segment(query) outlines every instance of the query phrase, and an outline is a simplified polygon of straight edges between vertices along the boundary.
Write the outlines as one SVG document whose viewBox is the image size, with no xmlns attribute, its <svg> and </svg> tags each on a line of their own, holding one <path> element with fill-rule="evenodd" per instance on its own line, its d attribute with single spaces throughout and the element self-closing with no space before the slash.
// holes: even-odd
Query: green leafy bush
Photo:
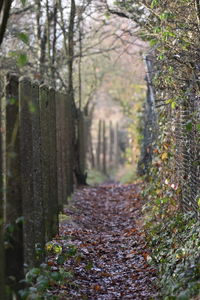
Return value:
<svg viewBox="0 0 200 300">
<path fill-rule="evenodd" d="M 180 300 L 188 300 L 195 296 L 200 296 L 200 238 L 200 221 L 198 221 L 195 215 L 190 212 L 188 213 L 180 213 L 176 212 L 169 217 L 163 218 L 162 220 L 146 224 L 146 229 L 149 246 L 151 247 L 152 251 L 153 263 L 158 266 L 159 274 L 159 282 L 161 298 L 167 300 L 171 300 L 175 299 Z"/>
<path fill-rule="evenodd" d="M 62 285 L 69 286 L 73 285 L 73 270 L 69 269 L 64 265 L 67 260 L 71 258 L 76 259 L 79 255 L 77 249 L 74 245 L 70 244 L 65 245 L 65 250 L 61 245 L 61 244 L 55 241 L 52 241 L 46 244 L 46 250 L 48 257 L 49 255 L 48 263 L 42 263 L 39 267 L 35 267 L 29 270 L 26 274 L 25 279 L 21 282 L 25 284 L 25 288 L 19 291 L 19 295 L 21 299 L 30 300 L 43 300 L 47 299 L 52 300 L 59 298 L 53 293 Z"/>
</svg>

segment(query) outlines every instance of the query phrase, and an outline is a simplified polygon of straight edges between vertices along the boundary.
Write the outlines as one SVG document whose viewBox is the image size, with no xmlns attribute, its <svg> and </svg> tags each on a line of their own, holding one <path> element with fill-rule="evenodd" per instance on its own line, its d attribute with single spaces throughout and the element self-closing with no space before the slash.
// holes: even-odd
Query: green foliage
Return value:
<svg viewBox="0 0 200 300">
<path fill-rule="evenodd" d="M 26 53 L 24 53 L 16 51 L 10 51 L 9 54 L 10 57 L 16 58 L 16 61 L 19 68 L 24 67 L 26 64 L 27 66 L 28 61 L 28 57 L 27 57 Z"/>
<path fill-rule="evenodd" d="M 20 294 L 21 299 L 49 299 L 53 300 L 58 298 L 52 294 L 52 288 L 60 285 L 72 279 L 72 275 L 70 272 L 66 272 L 63 268 L 60 268 L 59 271 L 52 271 L 50 267 L 46 264 L 42 263 L 39 268 L 33 268 L 27 272 L 25 279 L 22 281 L 26 284 L 27 288 L 24 289 L 19 291 L 19 296 Z"/>
<path fill-rule="evenodd" d="M 59 289 L 59 286 L 64 285 L 67 287 L 69 285 L 73 285 L 73 270 L 65 267 L 64 265 L 68 259 L 80 260 L 80 255 L 77 250 L 75 246 L 71 244 L 66 244 L 64 249 L 61 244 L 55 241 L 52 241 L 46 244 L 46 252 L 49 257 L 48 264 L 42 263 L 39 267 L 35 267 L 31 269 L 27 272 L 24 280 L 22 280 L 26 287 L 25 289 L 19 291 L 20 298 L 28 300 L 31 299 L 48 299 L 53 300 L 59 298 L 53 295 L 55 290 L 55 289 Z M 57 267 L 52 268 L 51 265 L 57 265 Z M 55 259 L 55 263 L 50 260 Z"/>
<path fill-rule="evenodd" d="M 196 127 L 199 132 L 200 132 L 200 123 L 196 124 Z"/>
<path fill-rule="evenodd" d="M 159 4 L 159 0 L 152 0 L 151 3 L 151 7 L 152 9 L 158 6 Z"/>
<path fill-rule="evenodd" d="M 192 120 L 191 120 L 187 121 L 187 123 L 185 125 L 185 127 L 187 131 L 191 131 L 193 127 L 192 122 Z"/>
<path fill-rule="evenodd" d="M 29 39 L 28 35 L 23 32 L 22 32 L 18 34 L 18 38 L 24 43 L 28 45 L 29 43 Z"/>
<path fill-rule="evenodd" d="M 28 59 L 26 54 L 25 53 L 22 53 L 18 54 L 17 60 L 17 64 L 19 67 L 23 67 L 28 63 Z"/>
<path fill-rule="evenodd" d="M 27 0 L 21 0 L 22 5 L 25 6 L 27 2 Z"/>
<path fill-rule="evenodd" d="M 200 280 L 199 255 L 199 236 L 200 232 L 199 227 L 200 223 L 196 220 L 195 215 L 190 212 L 186 214 L 180 213 L 178 205 L 181 194 L 180 185 L 173 173 L 174 155 L 174 149 L 173 136 L 168 136 L 168 126 L 165 120 L 165 115 L 163 111 L 159 117 L 158 121 L 160 126 L 160 133 L 156 145 L 153 145 L 153 157 L 152 164 L 146 177 L 146 187 L 143 192 L 143 196 L 147 199 L 144 209 L 145 215 L 145 228 L 147 239 L 149 246 L 152 250 L 152 259 L 153 264 L 158 266 L 159 276 L 157 284 L 160 288 L 160 298 L 166 300 L 175 299 L 192 299 L 193 296 L 199 295 Z M 165 103 L 172 105 L 173 102 L 177 105 L 178 98 L 170 98 Z M 188 130 L 190 130 L 192 123 L 188 122 L 190 124 Z"/>
<path fill-rule="evenodd" d="M 17 103 L 17 99 L 12 97 L 7 99 L 7 104 L 14 105 Z"/>
<path fill-rule="evenodd" d="M 200 265 L 199 254 L 200 242 L 199 238 L 200 232 L 200 222 L 197 220 L 195 215 L 190 212 L 185 214 L 176 212 L 169 217 L 166 217 L 161 220 L 156 222 L 146 223 L 146 228 L 149 245 L 153 251 L 152 256 L 154 264 L 158 265 L 159 273 L 159 282 L 162 298 L 167 300 L 172 299 L 184 299 L 188 300 L 195 296 L 200 295 Z"/>
</svg>

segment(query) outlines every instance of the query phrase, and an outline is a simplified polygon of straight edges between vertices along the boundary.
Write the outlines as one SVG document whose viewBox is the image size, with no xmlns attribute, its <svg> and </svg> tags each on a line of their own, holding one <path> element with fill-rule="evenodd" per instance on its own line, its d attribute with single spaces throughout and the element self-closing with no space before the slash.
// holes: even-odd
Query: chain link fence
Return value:
<svg viewBox="0 0 200 300">
<path fill-rule="evenodd" d="M 183 90 L 183 97 L 176 100 L 174 107 L 165 102 L 161 102 L 156 99 L 152 82 L 155 73 L 153 64 L 154 58 L 150 55 L 145 58 L 147 73 L 146 79 L 147 83 L 147 96 L 144 111 L 143 137 L 144 136 L 141 154 L 141 159 L 138 166 L 139 175 L 147 174 L 150 169 L 156 145 L 159 141 L 160 136 L 165 135 L 171 141 L 170 152 L 170 158 L 167 167 L 172 175 L 175 188 L 180 190 L 179 197 L 179 203 L 181 208 L 185 211 L 191 210 L 192 211 L 199 212 L 200 192 L 200 95 L 198 95 L 197 90 L 194 86 L 195 83 L 191 80 Z M 165 123 L 162 127 L 159 121 L 161 116 L 165 115 Z M 166 170 L 166 165 L 165 167 L 164 173 Z"/>
</svg>

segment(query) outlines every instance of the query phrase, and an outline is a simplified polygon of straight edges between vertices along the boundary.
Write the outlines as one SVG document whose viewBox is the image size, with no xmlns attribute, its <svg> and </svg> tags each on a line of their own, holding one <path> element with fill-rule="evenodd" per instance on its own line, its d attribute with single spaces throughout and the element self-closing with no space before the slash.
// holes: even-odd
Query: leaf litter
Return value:
<svg viewBox="0 0 200 300">
<path fill-rule="evenodd" d="M 58 295 L 58 299 L 108 300 L 121 299 L 130 299 L 134 300 L 149 299 L 156 299 L 157 290 L 156 285 L 157 272 L 155 266 L 150 265 L 151 256 L 145 241 L 145 235 L 140 225 L 142 201 L 140 198 L 140 184 L 125 185 L 115 184 L 105 184 L 100 186 L 90 187 L 83 187 L 77 190 L 73 197 L 73 203 L 66 208 L 65 213 L 68 217 L 60 224 L 60 235 L 55 238 L 54 242 L 59 244 L 64 250 L 65 255 L 49 255 L 49 264 L 55 270 L 59 270 L 59 264 L 62 263 L 62 267 L 66 272 L 73 273 L 73 281 L 63 284 L 53 291 L 54 295 Z"/>
</svg>

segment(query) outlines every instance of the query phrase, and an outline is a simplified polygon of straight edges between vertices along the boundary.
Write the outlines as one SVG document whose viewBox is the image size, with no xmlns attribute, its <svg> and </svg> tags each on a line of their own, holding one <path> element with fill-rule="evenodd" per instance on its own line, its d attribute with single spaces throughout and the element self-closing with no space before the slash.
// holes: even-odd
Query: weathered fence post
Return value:
<svg viewBox="0 0 200 300">
<path fill-rule="evenodd" d="M 45 224 L 44 217 L 45 219 L 44 211 L 43 194 L 42 171 L 41 166 L 42 168 L 41 157 L 41 134 L 40 121 L 39 98 L 39 86 L 37 82 L 32 83 L 32 94 L 31 111 L 32 122 L 33 152 L 33 184 L 34 206 L 34 228 L 35 232 L 36 254 L 36 264 L 40 264 L 44 258 L 45 234 Z"/>
<path fill-rule="evenodd" d="M 5 265 L 4 248 L 4 244 L 3 227 L 4 223 L 3 222 L 3 197 L 2 197 L 0 199 L 0 266 L 1 264 L 0 273 L 0 294 L 2 297 L 2 299 L 6 299 L 5 294 Z M 2 192 L 2 186 L 1 184 L 1 190 Z M 1 197 L 3 193 L 1 192 Z"/>
<path fill-rule="evenodd" d="M 49 90 L 47 86 L 43 84 L 43 85 L 40 86 L 39 91 L 39 95 L 40 115 L 41 137 L 41 150 L 42 172 L 43 194 L 44 207 L 45 215 L 45 236 L 46 236 L 45 240 L 47 241 L 51 240 L 52 236 L 53 236 L 52 231 L 51 225 L 52 223 L 51 217 L 50 202 L 50 175 L 51 177 L 50 170 L 50 150 L 49 127 L 49 117 L 50 113 L 49 94 Z"/>
<path fill-rule="evenodd" d="M 62 168 L 63 168 L 62 163 L 62 142 L 61 137 L 62 133 L 61 122 L 61 111 L 62 113 L 61 105 L 62 97 L 61 93 L 57 92 L 56 95 L 56 131 L 57 149 L 57 193 L 59 209 L 61 211 L 63 211 L 63 187 Z"/>
<path fill-rule="evenodd" d="M 30 267 L 34 266 L 35 262 L 35 247 L 34 210 L 34 204 L 33 181 L 33 143 L 32 120 L 32 114 L 31 110 L 33 109 L 32 96 L 32 92 L 31 83 L 28 78 L 22 77 L 19 82 L 19 122 L 20 144 L 21 166 L 21 182 L 22 194 L 23 208 L 24 224 L 23 228 L 24 246 L 24 259 L 26 264 Z"/>
<path fill-rule="evenodd" d="M 113 149 L 114 139 L 113 128 L 112 121 L 110 121 L 109 126 L 109 161 L 110 169 L 113 165 Z"/>
<path fill-rule="evenodd" d="M 106 158 L 107 152 L 107 146 L 106 131 L 106 124 L 104 119 L 103 122 L 103 127 L 102 131 L 103 139 L 102 137 L 103 145 L 103 155 L 102 170 L 105 175 L 107 172 L 107 158 L 106 160 L 107 156 Z"/>
<path fill-rule="evenodd" d="M 19 139 L 19 111 L 18 82 L 18 77 L 12 74 L 8 74 L 6 77 L 5 88 L 5 96 L 2 100 L 6 102 L 2 103 L 4 110 L 2 114 L 3 120 L 3 133 L 4 137 L 3 142 L 4 144 L 2 153 L 4 162 L 3 161 L 4 192 L 3 190 L 4 195 L 5 217 L 6 230 L 5 237 L 7 245 L 5 253 L 6 265 L 6 272 L 7 282 L 13 289 L 17 289 L 19 280 L 23 278 L 23 242 L 22 219 L 23 212 L 22 209 L 21 173 L 20 166 L 21 159 Z M 15 280 L 11 282 L 10 278 Z"/>
<path fill-rule="evenodd" d="M 91 168 L 94 169 L 96 167 L 95 163 L 95 159 L 93 147 L 93 142 L 91 133 L 89 130 L 88 142 L 88 146 L 89 150 L 88 148 L 89 156 L 89 160 L 91 164 Z"/>
<path fill-rule="evenodd" d="M 66 167 L 67 183 L 66 181 L 67 187 L 66 185 L 67 189 L 66 191 L 67 193 L 67 197 L 68 197 L 72 194 L 73 190 L 73 166 L 74 162 L 73 151 L 73 143 L 72 138 L 73 140 L 72 125 L 73 127 L 72 120 L 72 105 L 70 97 L 68 95 L 64 95 L 65 113 L 65 141 L 64 143 L 66 147 L 65 149 L 66 153 Z"/>
<path fill-rule="evenodd" d="M 117 168 L 119 161 L 119 134 L 118 123 L 116 123 L 114 135 L 114 150 L 115 164 L 115 168 Z"/>
<path fill-rule="evenodd" d="M 49 160 L 50 158 L 49 165 L 50 175 L 49 180 L 50 178 L 49 185 L 49 208 L 51 220 L 51 225 L 50 223 L 51 229 L 51 234 L 53 238 L 58 232 L 59 228 L 58 214 L 59 214 L 58 200 L 57 189 L 57 164 L 56 143 L 56 113 L 55 94 L 55 90 L 51 88 L 49 91 Z"/>
<path fill-rule="evenodd" d="M 88 160 L 87 160 L 89 152 L 89 148 L 91 129 L 90 127 L 91 123 L 90 117 L 83 112 L 83 127 L 84 131 L 83 129 L 84 141 L 84 146 L 85 158 L 84 156 L 85 164 L 85 171 L 86 171 L 88 167 L 87 164 Z M 93 165 L 94 163 L 94 156 L 93 158 Z"/>
<path fill-rule="evenodd" d="M 78 137 L 79 147 L 78 145 L 79 155 L 79 160 L 80 170 L 83 175 L 85 172 L 85 149 L 85 143 L 84 126 L 84 116 L 82 111 L 79 112 L 78 127 L 78 133 L 79 131 Z"/>
<path fill-rule="evenodd" d="M 69 185 L 69 174 L 68 174 L 70 167 L 70 163 L 68 160 L 68 152 L 69 135 L 70 133 L 67 128 L 67 101 L 66 96 L 65 94 L 61 94 L 61 101 L 60 105 L 61 109 L 60 113 L 61 123 L 61 145 L 62 165 L 62 179 L 63 199 L 63 204 L 66 204 L 67 202 L 68 191 Z"/>
<path fill-rule="evenodd" d="M 5 265 L 4 246 L 4 242 L 3 229 L 4 225 L 3 200 L 3 152 L 3 129 L 2 125 L 3 113 L 3 108 L 2 104 L 3 98 L 3 84 L 2 79 L 1 77 L 0 86 L 0 90 L 1 88 L 0 95 L 0 125 L 1 130 L 0 135 L 0 171 L 1 169 L 0 177 L 0 267 L 1 265 L 0 272 L 0 295 L 2 295 L 2 299 L 6 299 L 5 294 Z"/>
<path fill-rule="evenodd" d="M 102 122 L 103 121 L 99 120 L 98 127 L 98 134 L 97 145 L 96 156 L 96 160 L 97 162 L 96 161 L 97 169 L 100 170 L 101 170 L 101 151 L 102 135 Z"/>
</svg>

